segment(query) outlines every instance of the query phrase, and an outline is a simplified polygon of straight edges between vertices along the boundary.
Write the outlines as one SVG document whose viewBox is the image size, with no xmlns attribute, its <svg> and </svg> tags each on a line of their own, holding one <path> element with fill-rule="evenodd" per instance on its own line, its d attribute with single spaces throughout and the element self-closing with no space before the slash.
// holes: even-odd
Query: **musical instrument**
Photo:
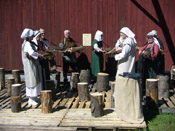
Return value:
<svg viewBox="0 0 175 131">
<path fill-rule="evenodd" d="M 77 47 L 70 47 L 64 48 L 66 47 L 60 48 L 56 48 L 52 49 L 54 48 L 50 48 L 46 51 L 54 53 L 59 53 L 72 52 L 76 52 L 84 50 L 86 48 L 84 46 L 81 46 Z"/>
<path fill-rule="evenodd" d="M 111 48 L 109 48 L 105 51 L 107 51 L 106 54 L 118 54 L 122 52 L 122 49 L 116 51 L 116 48 L 114 48 L 110 50 L 107 50 Z"/>
</svg>

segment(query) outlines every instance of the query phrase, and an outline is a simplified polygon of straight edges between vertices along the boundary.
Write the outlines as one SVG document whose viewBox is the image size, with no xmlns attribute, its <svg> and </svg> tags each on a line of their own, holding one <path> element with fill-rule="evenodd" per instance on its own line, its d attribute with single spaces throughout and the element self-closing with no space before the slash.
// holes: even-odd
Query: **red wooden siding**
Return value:
<svg viewBox="0 0 175 131">
<path fill-rule="evenodd" d="M 92 33 L 92 40 L 94 37 L 94 35 L 97 29 L 104 31 L 104 42 L 109 46 L 113 47 L 115 44 L 119 36 L 119 30 L 124 26 L 129 27 L 136 35 L 138 45 L 142 45 L 146 40 L 146 34 L 153 29 L 157 29 L 159 37 L 163 40 L 165 48 L 168 52 L 166 55 L 166 69 L 169 69 L 173 63 L 173 49 L 170 50 L 169 48 L 174 48 L 174 44 L 168 47 L 167 44 L 175 43 L 175 18 L 173 13 L 175 12 L 175 0 L 155 0 L 159 3 L 165 19 L 172 43 L 168 43 L 163 32 L 161 28 L 140 9 L 134 4 L 134 0 L 0 0 L 0 67 L 4 67 L 6 69 L 13 69 L 17 68 L 22 69 L 21 56 L 21 45 L 23 40 L 19 38 L 23 29 L 27 27 L 36 30 L 41 27 L 45 29 L 47 38 L 54 43 L 58 44 L 63 37 L 63 32 L 65 29 L 69 29 L 73 38 L 80 43 L 82 43 L 82 33 Z M 159 21 L 158 17 L 153 4 L 153 0 L 137 0 L 136 2 L 145 10 L 151 14 L 155 20 Z M 84 52 L 87 56 L 89 63 L 91 60 L 91 47 L 88 47 Z M 61 55 L 57 55 L 57 64 L 60 65 L 61 63 Z M 82 54 L 78 54 L 78 56 Z"/>
</svg>

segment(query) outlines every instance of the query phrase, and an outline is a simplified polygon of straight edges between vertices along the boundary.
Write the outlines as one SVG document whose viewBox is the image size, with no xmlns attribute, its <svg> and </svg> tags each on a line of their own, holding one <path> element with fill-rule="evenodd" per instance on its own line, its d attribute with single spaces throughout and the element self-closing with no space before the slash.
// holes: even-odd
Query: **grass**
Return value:
<svg viewBox="0 0 175 131">
<path fill-rule="evenodd" d="M 153 120 L 147 121 L 148 128 L 148 131 L 175 131 L 175 114 L 161 114 L 156 116 L 154 117 L 156 118 L 151 119 Z"/>
</svg>

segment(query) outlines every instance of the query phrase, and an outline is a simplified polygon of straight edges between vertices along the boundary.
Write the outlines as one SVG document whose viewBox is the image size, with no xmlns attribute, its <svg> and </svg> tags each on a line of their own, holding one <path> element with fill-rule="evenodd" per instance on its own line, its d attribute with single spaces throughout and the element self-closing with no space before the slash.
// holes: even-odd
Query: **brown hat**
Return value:
<svg viewBox="0 0 175 131">
<path fill-rule="evenodd" d="M 40 33 L 45 33 L 45 30 L 42 28 L 40 28 L 39 32 L 40 30 Z"/>
</svg>

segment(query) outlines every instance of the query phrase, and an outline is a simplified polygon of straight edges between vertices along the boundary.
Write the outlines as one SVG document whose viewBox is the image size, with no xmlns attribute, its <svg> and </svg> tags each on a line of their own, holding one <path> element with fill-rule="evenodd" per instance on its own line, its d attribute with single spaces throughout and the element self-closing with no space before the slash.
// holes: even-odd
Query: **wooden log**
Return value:
<svg viewBox="0 0 175 131">
<path fill-rule="evenodd" d="M 109 85 L 109 74 L 105 73 L 98 73 L 97 78 L 97 90 L 98 92 L 105 91 L 108 89 Z"/>
<path fill-rule="evenodd" d="M 72 72 L 71 78 L 70 81 L 71 90 L 77 90 L 77 84 L 79 81 L 79 73 L 77 72 Z"/>
<path fill-rule="evenodd" d="M 57 89 L 59 89 L 60 85 L 60 72 L 55 72 L 57 73 L 52 73 L 51 76 L 51 80 L 54 80 L 56 90 Z"/>
<path fill-rule="evenodd" d="M 88 101 L 89 100 L 89 96 L 88 83 L 86 82 L 79 82 L 78 85 L 78 91 L 79 101 Z"/>
<path fill-rule="evenodd" d="M 55 100 L 56 100 L 56 93 L 55 84 L 54 80 L 46 80 L 46 90 L 51 90 L 52 92 L 52 99 Z"/>
<path fill-rule="evenodd" d="M 11 89 L 11 96 L 20 96 L 22 84 L 12 84 Z"/>
<path fill-rule="evenodd" d="M 146 106 L 150 109 L 157 109 L 158 105 L 158 79 L 146 79 Z"/>
<path fill-rule="evenodd" d="M 114 96 L 115 88 L 115 81 L 113 82 L 111 82 L 111 108 L 115 108 L 115 100 Z"/>
<path fill-rule="evenodd" d="M 16 83 L 15 82 L 15 79 L 13 78 L 7 78 L 7 96 L 11 96 L 11 90 L 12 84 Z"/>
<path fill-rule="evenodd" d="M 104 106 L 103 94 L 98 92 L 95 93 L 90 93 L 91 107 L 91 115 L 95 117 L 99 117 L 104 115 L 104 110 L 103 112 Z"/>
<path fill-rule="evenodd" d="M 90 70 L 81 70 L 80 73 L 80 82 L 87 82 L 89 85 L 90 81 L 90 76 L 91 78 L 90 74 Z"/>
<path fill-rule="evenodd" d="M 21 83 L 20 72 L 19 70 L 12 70 L 12 74 L 15 80 L 16 85 L 17 83 Z"/>
<path fill-rule="evenodd" d="M 21 97 L 19 96 L 11 96 L 11 111 L 14 112 L 20 112 L 21 110 Z"/>
<path fill-rule="evenodd" d="M 4 89 L 5 87 L 5 73 L 4 68 L 0 68 L 0 90 Z"/>
<path fill-rule="evenodd" d="M 158 85 L 158 92 L 159 98 L 168 98 L 169 96 L 169 76 L 167 75 L 159 75 L 159 76 L 158 80 L 159 78 Z"/>
<path fill-rule="evenodd" d="M 51 113 L 52 113 L 52 91 L 50 90 L 43 90 L 42 92 L 41 90 L 41 95 L 42 99 L 41 104 L 42 102 L 42 113 L 46 114 Z"/>
</svg>

